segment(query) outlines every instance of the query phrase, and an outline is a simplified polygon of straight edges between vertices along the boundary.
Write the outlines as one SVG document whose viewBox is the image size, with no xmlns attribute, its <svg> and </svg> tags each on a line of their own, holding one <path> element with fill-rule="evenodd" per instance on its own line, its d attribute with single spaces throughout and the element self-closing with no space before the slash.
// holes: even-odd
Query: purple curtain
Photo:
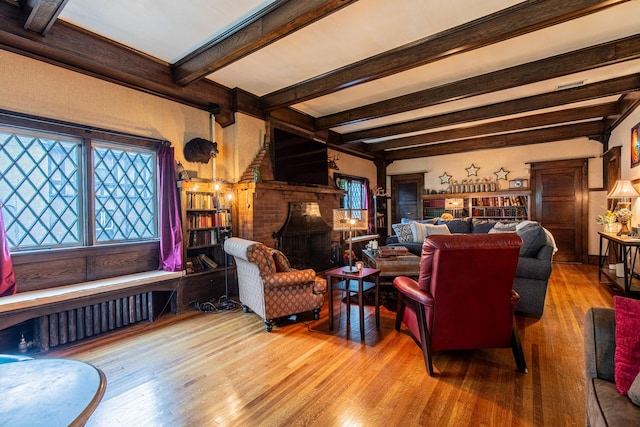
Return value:
<svg viewBox="0 0 640 427">
<path fill-rule="evenodd" d="M 180 219 L 180 210 L 177 192 L 174 153 L 174 148 L 163 144 L 158 151 L 159 174 L 160 180 L 160 264 L 159 269 L 166 271 L 178 271 L 182 270 L 183 261 L 182 258 L 182 233 Z"/>
<path fill-rule="evenodd" d="M 15 294 L 17 290 L 12 262 L 8 242 L 6 238 L 4 224 L 2 214 L 2 203 L 0 203 L 0 297 Z"/>
</svg>

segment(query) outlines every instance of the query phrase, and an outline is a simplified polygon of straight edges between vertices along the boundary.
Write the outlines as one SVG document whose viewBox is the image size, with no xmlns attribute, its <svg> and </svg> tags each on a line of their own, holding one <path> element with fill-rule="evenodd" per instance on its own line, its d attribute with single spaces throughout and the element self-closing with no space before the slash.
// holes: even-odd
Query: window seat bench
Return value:
<svg viewBox="0 0 640 427">
<path fill-rule="evenodd" d="M 42 351 L 48 351 L 49 347 L 70 342 L 143 320 L 153 321 L 153 310 L 152 291 L 167 291 L 175 293 L 171 297 L 175 305 L 175 298 L 183 272 L 169 272 L 154 270 L 57 287 L 19 293 L 0 298 L 0 329 L 4 329 L 32 319 L 38 318 L 34 340 Z"/>
</svg>

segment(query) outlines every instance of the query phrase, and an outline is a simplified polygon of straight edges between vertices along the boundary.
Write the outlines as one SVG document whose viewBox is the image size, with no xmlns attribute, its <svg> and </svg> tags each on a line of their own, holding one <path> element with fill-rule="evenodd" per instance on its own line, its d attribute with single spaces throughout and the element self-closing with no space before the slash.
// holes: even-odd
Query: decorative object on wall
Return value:
<svg viewBox="0 0 640 427">
<path fill-rule="evenodd" d="M 472 164 L 470 167 L 466 168 L 466 170 L 468 174 L 468 176 L 478 176 L 478 170 L 481 168 L 477 167 L 472 163 Z"/>
<path fill-rule="evenodd" d="M 328 165 L 329 169 L 334 170 L 340 170 L 336 162 L 340 158 L 336 156 L 338 155 L 334 155 L 330 158 L 328 158 Z"/>
<path fill-rule="evenodd" d="M 629 180 L 618 180 L 611 191 L 607 196 L 608 199 L 619 199 L 615 211 L 617 221 L 622 225 L 617 235 L 630 235 L 631 233 L 627 224 L 631 221 L 631 212 L 630 207 L 632 198 L 640 197 L 640 195 Z"/>
<path fill-rule="evenodd" d="M 493 173 L 497 176 L 498 181 L 499 180 L 507 180 L 507 175 L 508 175 L 510 171 L 505 171 L 503 167 L 501 167 L 500 170 L 499 170 Z"/>
<path fill-rule="evenodd" d="M 631 167 L 634 167 L 640 164 L 640 142 L 639 138 L 640 128 L 640 122 L 632 128 L 631 133 Z"/>
<path fill-rule="evenodd" d="M 440 180 L 441 180 L 441 184 L 444 184 L 449 183 L 449 182 L 452 177 L 453 176 L 449 176 L 446 171 L 445 171 L 443 175 L 439 176 Z"/>
<path fill-rule="evenodd" d="M 211 158 L 215 158 L 218 152 L 217 146 L 217 142 L 212 142 L 203 138 L 193 138 L 185 144 L 183 151 L 186 160 L 190 162 L 208 163 Z"/>
</svg>

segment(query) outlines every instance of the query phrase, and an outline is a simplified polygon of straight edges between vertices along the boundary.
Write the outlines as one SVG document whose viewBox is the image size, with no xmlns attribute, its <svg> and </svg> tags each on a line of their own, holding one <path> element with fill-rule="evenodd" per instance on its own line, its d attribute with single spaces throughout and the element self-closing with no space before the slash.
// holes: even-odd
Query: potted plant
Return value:
<svg viewBox="0 0 640 427">
<path fill-rule="evenodd" d="M 616 213 L 610 210 L 607 210 L 606 215 L 597 215 L 596 221 L 598 224 L 602 224 L 605 232 L 616 232 L 618 227 Z"/>
</svg>

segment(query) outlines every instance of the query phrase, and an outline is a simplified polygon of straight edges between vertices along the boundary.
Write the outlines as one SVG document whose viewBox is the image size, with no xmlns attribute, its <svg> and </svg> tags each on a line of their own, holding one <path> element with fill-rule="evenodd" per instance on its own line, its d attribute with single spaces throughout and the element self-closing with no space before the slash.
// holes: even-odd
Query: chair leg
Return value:
<svg viewBox="0 0 640 427">
<path fill-rule="evenodd" d="M 313 314 L 314 320 L 318 320 L 320 316 L 320 309 L 318 308 L 313 310 Z"/>
<path fill-rule="evenodd" d="M 273 328 L 273 320 L 266 320 L 266 319 L 264 320 L 265 326 L 265 331 L 267 332 L 271 332 Z"/>
<path fill-rule="evenodd" d="M 434 372 L 432 364 L 431 348 L 430 337 L 426 324 L 426 312 L 423 304 L 419 304 L 419 309 L 417 314 L 418 318 L 418 323 L 420 335 L 421 346 L 423 354 L 425 365 L 428 372 L 430 376 L 434 376 Z"/>
<path fill-rule="evenodd" d="M 528 371 L 521 343 L 518 332 L 517 326 L 514 317 L 513 325 L 511 341 L 511 346 L 512 350 L 517 366 L 518 370 L 523 373 L 527 373 Z"/>
<path fill-rule="evenodd" d="M 396 315 L 395 327 L 396 331 L 400 331 L 406 305 L 405 303 L 404 296 L 401 292 L 398 292 Z"/>
</svg>

